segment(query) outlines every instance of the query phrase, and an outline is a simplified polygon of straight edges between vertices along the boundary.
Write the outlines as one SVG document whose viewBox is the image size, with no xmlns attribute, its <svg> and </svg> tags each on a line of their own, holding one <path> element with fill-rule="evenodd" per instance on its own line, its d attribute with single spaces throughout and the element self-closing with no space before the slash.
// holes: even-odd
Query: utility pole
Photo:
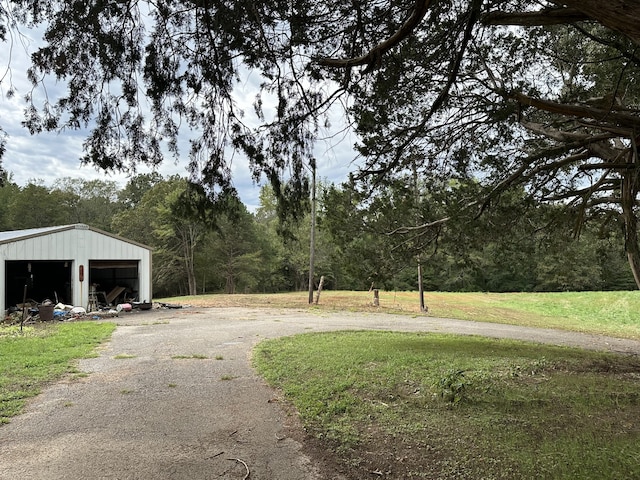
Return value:
<svg viewBox="0 0 640 480">
<path fill-rule="evenodd" d="M 316 164 L 315 159 L 311 159 L 310 164 L 312 173 L 311 202 L 311 221 L 309 267 L 309 293 L 308 304 L 314 304 L 314 274 L 315 252 L 315 241 L 316 219 Z"/>
<path fill-rule="evenodd" d="M 418 257 L 418 288 L 419 292 L 420 310 L 422 312 L 426 312 L 427 308 L 425 305 L 423 280 L 422 265 L 420 257 Z"/>
<path fill-rule="evenodd" d="M 417 254 L 417 261 L 418 267 L 417 272 L 418 288 L 420 307 L 420 311 L 424 313 L 428 310 L 425 304 L 423 279 L 422 260 L 422 256 L 419 251 Z M 418 210 L 420 203 L 420 191 L 418 183 L 418 175 L 415 157 L 413 160 L 413 169 L 414 195 L 416 210 L 416 225 L 419 225 L 419 217 Z"/>
</svg>

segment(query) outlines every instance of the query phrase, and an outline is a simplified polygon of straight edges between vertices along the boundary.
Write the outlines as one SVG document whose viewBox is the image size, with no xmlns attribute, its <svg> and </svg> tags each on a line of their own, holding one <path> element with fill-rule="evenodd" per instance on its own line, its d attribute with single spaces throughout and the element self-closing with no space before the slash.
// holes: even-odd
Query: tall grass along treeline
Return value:
<svg viewBox="0 0 640 480">
<path fill-rule="evenodd" d="M 636 339 L 640 339 L 640 291 L 614 291 L 610 292 L 512 293 L 483 293 L 425 292 L 429 316 L 486 322 L 493 322 L 543 328 L 551 328 Z M 321 292 L 318 305 L 308 306 L 308 293 L 303 292 L 272 294 L 230 295 L 220 294 L 167 298 L 164 302 L 207 307 L 244 306 L 290 308 L 311 308 L 321 310 L 344 310 L 395 313 L 421 315 L 417 292 L 380 292 L 380 307 L 373 307 L 373 294 L 365 291 L 328 291 Z"/>
</svg>

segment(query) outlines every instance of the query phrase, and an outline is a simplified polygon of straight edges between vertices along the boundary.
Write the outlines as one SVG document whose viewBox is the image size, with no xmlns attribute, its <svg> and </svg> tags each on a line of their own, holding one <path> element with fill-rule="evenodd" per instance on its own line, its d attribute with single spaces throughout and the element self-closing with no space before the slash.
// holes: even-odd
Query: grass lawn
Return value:
<svg viewBox="0 0 640 480">
<path fill-rule="evenodd" d="M 273 387 L 279 388 L 299 413 L 307 431 L 316 438 L 321 448 L 334 452 L 346 478 L 431 479 L 640 479 L 638 448 L 640 441 L 640 362 L 638 358 L 512 341 L 448 335 L 377 332 L 345 332 L 302 335 L 266 341 L 257 346 L 254 357 L 255 366 Z M 640 292 L 494 293 L 425 293 L 430 316 L 560 329 L 640 339 Z M 416 292 L 380 292 L 380 307 L 372 307 L 372 293 L 324 291 L 317 306 L 307 305 L 307 292 L 272 295 L 209 295 L 171 299 L 167 301 L 209 307 L 244 306 L 312 309 L 317 311 L 348 310 L 420 315 Z"/>
<path fill-rule="evenodd" d="M 506 340 L 452 335 L 353 331 L 301 335 L 265 341 L 258 345 L 253 356 L 256 369 L 295 406 L 305 426 L 320 447 L 334 454 L 346 478 L 429 479 L 640 479 L 638 448 L 640 441 L 640 358 Z M 429 315 L 588 332 L 640 339 L 640 292 L 541 293 L 537 294 L 426 293 Z M 0 330 L 0 424 L 20 411 L 26 399 L 34 395 L 46 384 L 74 370 L 74 359 L 90 356 L 97 345 L 111 334 L 115 325 L 83 322 L 28 329 L 20 335 L 15 328 Z M 167 299 L 163 302 L 206 307 L 248 306 L 308 309 L 322 311 L 349 310 L 419 315 L 416 292 L 380 292 L 381 307 L 373 307 L 370 292 L 325 292 L 321 296 L 319 305 L 308 306 L 306 292 L 274 295 L 208 295 Z"/>
<path fill-rule="evenodd" d="M 544 328 L 553 328 L 636 339 L 640 339 L 640 291 L 620 292 L 510 293 L 473 293 L 425 292 L 425 299 L 429 316 L 511 324 Z M 318 306 L 308 306 L 308 292 L 255 295 L 208 295 L 168 298 L 158 301 L 208 307 L 243 306 L 293 308 L 310 308 L 321 311 L 334 310 L 343 310 L 398 313 L 413 315 L 422 315 L 419 311 L 417 292 L 380 292 L 380 307 L 372 307 L 373 295 L 368 292 L 336 291 L 323 291 Z"/>
<path fill-rule="evenodd" d="M 44 386 L 68 373 L 77 373 L 73 360 L 94 356 L 95 347 L 108 338 L 116 327 L 113 323 L 78 322 L 76 323 L 61 323 L 25 328 L 21 334 L 18 327 L 5 327 L 0 329 L 0 424 L 8 422 L 9 418 L 20 413 L 28 398 L 37 395 Z"/>
<path fill-rule="evenodd" d="M 337 454 L 342 469 L 349 479 L 376 478 L 403 479 L 640 479 L 638 448 L 640 441 L 640 362 L 638 358 L 512 341 L 448 335 L 377 332 L 342 332 L 303 335 L 261 342 L 255 351 L 254 362 L 259 372 L 295 406 L 308 432 Z"/>
</svg>

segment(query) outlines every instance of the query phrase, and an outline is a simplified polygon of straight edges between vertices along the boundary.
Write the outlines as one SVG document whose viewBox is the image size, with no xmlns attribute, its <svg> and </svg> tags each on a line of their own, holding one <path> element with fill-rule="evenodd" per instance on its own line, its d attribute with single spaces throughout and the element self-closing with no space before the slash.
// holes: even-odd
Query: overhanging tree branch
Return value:
<svg viewBox="0 0 640 480">
<path fill-rule="evenodd" d="M 319 65 L 334 68 L 343 68 L 357 66 L 367 65 L 365 72 L 375 69 L 380 63 L 382 56 L 391 49 L 397 45 L 403 40 L 411 35 L 415 28 L 421 23 L 433 1 L 431 0 L 416 0 L 411 14 L 398 30 L 390 37 L 377 45 L 364 55 L 357 57 L 345 59 L 335 58 L 322 58 L 318 61 Z"/>
<path fill-rule="evenodd" d="M 553 8 L 532 12 L 503 12 L 495 11 L 483 15 L 481 20 L 484 24 L 491 25 L 506 25 L 529 26 L 543 26 L 574 23 L 589 20 L 591 18 L 576 9 L 570 8 Z"/>
<path fill-rule="evenodd" d="M 516 91 L 502 92 L 505 97 L 515 100 L 522 105 L 531 106 L 537 109 L 570 117 L 581 118 L 589 118 L 605 124 L 614 124 L 620 126 L 635 128 L 640 128 L 640 116 L 629 113 L 624 113 L 616 111 L 583 105 L 579 105 L 567 104 L 545 100 L 535 98 Z M 595 127 L 599 126 L 596 123 Z"/>
<path fill-rule="evenodd" d="M 381 176 L 388 173 L 399 165 L 403 154 L 410 145 L 423 135 L 426 134 L 424 130 L 435 113 L 444 105 L 457 78 L 466 52 L 470 43 L 473 29 L 477 22 L 479 17 L 481 2 L 480 0 L 474 0 L 467 13 L 468 17 L 465 26 L 461 46 L 456 54 L 450 61 L 447 80 L 444 86 L 419 124 L 403 143 L 396 149 L 396 153 L 391 161 L 382 168 L 377 170 L 364 172 L 355 178 L 360 179 L 367 175 L 376 175 Z"/>
<path fill-rule="evenodd" d="M 640 3 L 636 0 L 552 0 L 557 5 L 577 10 L 599 23 L 615 31 L 620 32 L 635 43 L 640 45 L 640 22 L 637 21 L 640 17 Z"/>
</svg>

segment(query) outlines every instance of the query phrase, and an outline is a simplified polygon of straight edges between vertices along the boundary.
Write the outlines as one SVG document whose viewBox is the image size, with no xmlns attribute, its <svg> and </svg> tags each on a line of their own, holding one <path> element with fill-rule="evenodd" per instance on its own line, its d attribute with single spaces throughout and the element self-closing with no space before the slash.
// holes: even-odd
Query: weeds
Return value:
<svg viewBox="0 0 640 480">
<path fill-rule="evenodd" d="M 636 358 L 514 341 L 447 335 L 382 332 L 344 332 L 301 335 L 261 342 L 254 353 L 255 367 L 295 405 L 307 431 L 324 441 L 347 462 L 359 458 L 355 477 L 364 477 L 388 464 L 395 478 L 430 478 L 445 480 L 464 478 L 526 479 L 541 478 L 565 479 L 640 478 L 640 467 L 629 453 L 635 451 L 640 440 L 640 361 Z"/>
<path fill-rule="evenodd" d="M 443 377 L 436 382 L 436 387 L 440 396 L 447 402 L 454 405 L 458 403 L 464 399 L 467 388 L 471 383 L 465 378 L 463 370 L 451 370 Z"/>
<path fill-rule="evenodd" d="M 122 353 L 124 354 L 118 354 L 113 357 L 113 358 L 117 360 L 126 359 L 130 359 L 137 358 L 137 355 Z"/>
</svg>

